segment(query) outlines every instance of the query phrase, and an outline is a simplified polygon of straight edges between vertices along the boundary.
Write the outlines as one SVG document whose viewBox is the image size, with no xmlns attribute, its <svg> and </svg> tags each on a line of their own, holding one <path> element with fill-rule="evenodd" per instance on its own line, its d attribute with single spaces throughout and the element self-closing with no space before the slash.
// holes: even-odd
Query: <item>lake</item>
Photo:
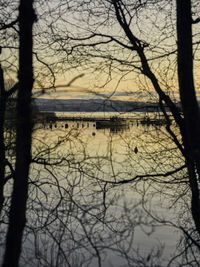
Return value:
<svg viewBox="0 0 200 267">
<path fill-rule="evenodd" d="M 35 122 L 33 133 L 32 158 L 29 187 L 29 197 L 27 211 L 27 225 L 25 230 L 21 266 L 81 266 L 90 267 L 151 266 L 181 266 L 191 259 L 195 261 L 192 253 L 186 249 L 180 225 L 186 229 L 193 224 L 190 214 L 190 196 L 187 183 L 182 180 L 186 177 L 184 168 L 174 173 L 172 172 L 184 165 L 184 161 L 167 131 L 162 117 L 155 117 L 154 113 L 146 117 L 145 113 L 119 116 L 110 113 L 92 114 L 72 114 L 68 113 L 68 118 L 64 118 L 63 114 L 49 121 Z M 179 138 L 178 129 L 173 125 L 173 130 Z"/>
</svg>

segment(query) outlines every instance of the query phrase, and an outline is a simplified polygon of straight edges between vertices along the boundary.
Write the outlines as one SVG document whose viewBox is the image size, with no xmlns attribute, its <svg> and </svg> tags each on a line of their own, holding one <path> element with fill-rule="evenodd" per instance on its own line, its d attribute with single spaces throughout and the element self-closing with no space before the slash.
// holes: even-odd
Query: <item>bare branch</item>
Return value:
<svg viewBox="0 0 200 267">
<path fill-rule="evenodd" d="M 7 99 L 9 97 L 16 92 L 19 88 L 19 83 L 16 83 L 12 88 L 5 92 L 6 96 Z"/>
<path fill-rule="evenodd" d="M 192 24 L 196 24 L 200 22 L 200 17 L 194 20 L 192 20 Z"/>
<path fill-rule="evenodd" d="M 10 28 L 14 28 L 16 30 L 14 27 L 14 24 L 15 26 L 18 22 L 18 18 L 16 19 L 10 23 L 9 24 L 1 23 L 0 24 L 0 30 L 4 30 Z"/>
</svg>

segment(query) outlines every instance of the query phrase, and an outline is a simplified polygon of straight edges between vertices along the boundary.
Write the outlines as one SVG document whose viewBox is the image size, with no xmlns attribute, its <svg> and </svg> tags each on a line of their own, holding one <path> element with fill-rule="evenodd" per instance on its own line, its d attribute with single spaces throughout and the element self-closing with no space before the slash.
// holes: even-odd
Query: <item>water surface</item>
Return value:
<svg viewBox="0 0 200 267">
<path fill-rule="evenodd" d="M 33 162 L 31 165 L 28 206 L 27 211 L 27 225 L 24 236 L 24 244 L 21 262 L 27 261 L 27 266 L 102 266 L 106 267 L 115 266 L 181 266 L 182 256 L 174 257 L 184 250 L 180 242 L 182 234 L 178 226 L 186 219 L 190 224 L 188 204 L 187 185 L 183 183 L 177 186 L 177 181 L 185 175 L 184 170 L 168 176 L 164 175 L 183 165 L 184 161 L 166 130 L 161 118 L 155 119 L 155 114 L 151 114 L 150 120 L 145 119 L 144 114 L 132 114 L 125 119 L 125 115 L 120 115 L 122 120 L 115 119 L 116 114 L 102 114 L 85 115 L 81 119 L 79 114 L 73 114 L 74 118 L 69 113 L 67 120 L 60 115 L 58 120 L 36 122 L 34 126 L 32 153 Z M 174 126 L 173 130 L 178 134 L 178 130 Z"/>
</svg>

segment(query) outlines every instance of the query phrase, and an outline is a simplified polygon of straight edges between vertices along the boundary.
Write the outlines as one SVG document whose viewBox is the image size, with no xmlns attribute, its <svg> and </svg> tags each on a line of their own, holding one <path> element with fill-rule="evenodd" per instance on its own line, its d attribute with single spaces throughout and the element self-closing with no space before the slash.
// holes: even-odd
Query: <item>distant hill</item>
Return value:
<svg viewBox="0 0 200 267">
<path fill-rule="evenodd" d="M 157 103 L 147 102 L 139 102 L 127 101 L 111 100 L 91 99 L 87 100 L 83 99 L 71 99 L 67 100 L 57 99 L 51 99 L 33 98 L 32 102 L 33 108 L 35 112 L 72 112 L 138 112 L 147 111 L 152 112 L 158 110 L 159 108 Z"/>
</svg>

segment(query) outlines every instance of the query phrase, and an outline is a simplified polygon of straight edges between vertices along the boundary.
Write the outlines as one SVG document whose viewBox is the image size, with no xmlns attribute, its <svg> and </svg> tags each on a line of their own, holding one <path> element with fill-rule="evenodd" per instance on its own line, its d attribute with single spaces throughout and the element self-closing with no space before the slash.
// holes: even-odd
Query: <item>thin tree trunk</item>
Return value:
<svg viewBox="0 0 200 267">
<path fill-rule="evenodd" d="M 31 135 L 32 131 L 31 108 L 31 95 L 33 83 L 32 48 L 33 44 L 32 35 L 32 29 L 35 17 L 33 6 L 33 0 L 21 0 L 19 8 L 19 33 L 20 37 L 19 60 L 19 88 L 17 102 L 17 121 L 16 144 L 16 159 L 14 181 L 10 212 L 9 218 L 9 222 L 3 266 L 5 267 L 18 266 L 21 251 L 23 231 L 26 223 L 26 206 L 28 191 L 28 182 L 29 168 L 31 156 Z"/>
<path fill-rule="evenodd" d="M 5 88 L 4 84 L 4 80 L 3 71 L 1 65 L 0 66 L 0 214 L 2 209 L 4 200 L 3 191 L 5 176 L 5 151 L 4 132 L 4 125 L 5 117 L 6 101 Z"/>
</svg>

